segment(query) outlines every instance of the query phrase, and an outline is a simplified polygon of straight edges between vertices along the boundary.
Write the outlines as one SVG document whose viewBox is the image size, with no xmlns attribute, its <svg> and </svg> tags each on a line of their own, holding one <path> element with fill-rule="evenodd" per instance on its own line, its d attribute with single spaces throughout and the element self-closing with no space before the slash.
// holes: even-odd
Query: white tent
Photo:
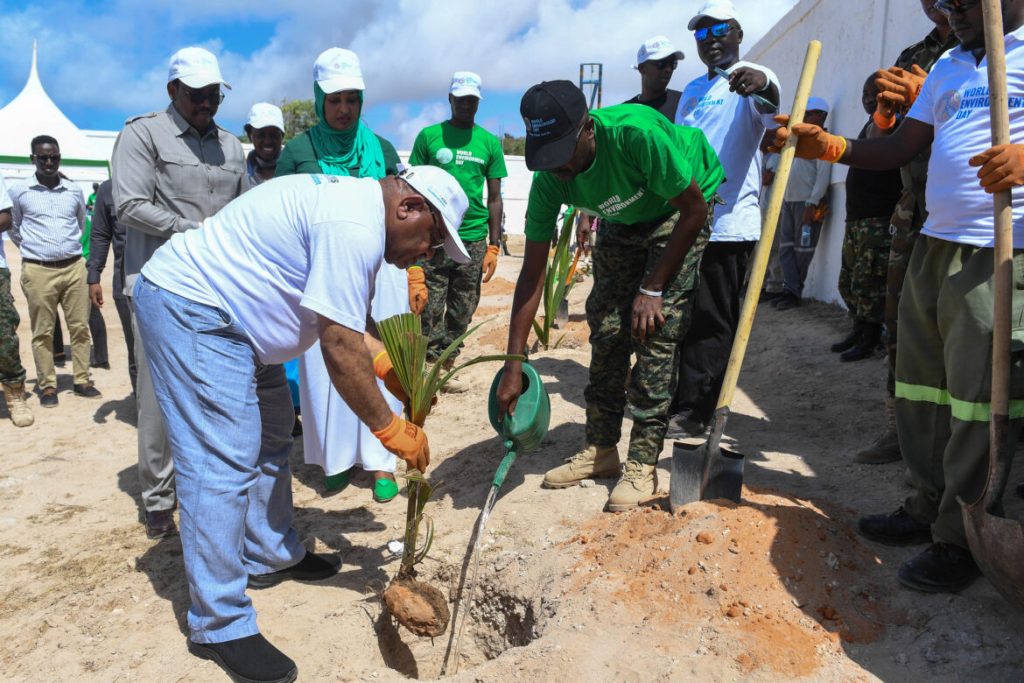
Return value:
<svg viewBox="0 0 1024 683">
<path fill-rule="evenodd" d="M 59 141 L 62 157 L 61 170 L 69 177 L 79 183 L 88 196 L 93 182 L 100 182 L 109 177 L 109 159 L 116 133 L 100 131 L 82 131 L 64 114 L 43 89 L 38 73 L 36 45 L 33 45 L 31 69 L 25 86 L 19 94 L 0 110 L 0 130 L 4 131 L 0 139 L 0 174 L 10 182 L 30 175 L 34 168 L 29 158 L 31 140 L 38 135 L 50 135 Z"/>
</svg>

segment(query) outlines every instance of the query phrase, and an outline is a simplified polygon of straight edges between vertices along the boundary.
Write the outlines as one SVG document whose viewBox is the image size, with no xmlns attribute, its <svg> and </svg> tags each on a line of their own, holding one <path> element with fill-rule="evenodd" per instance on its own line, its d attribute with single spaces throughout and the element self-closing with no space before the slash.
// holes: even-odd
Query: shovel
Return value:
<svg viewBox="0 0 1024 683">
<path fill-rule="evenodd" d="M 989 469 L 985 487 L 979 499 L 970 505 L 960 499 L 967 539 L 972 555 L 982 571 L 1003 597 L 1020 608 L 1024 608 L 1024 524 L 998 515 L 1009 475 L 1014 449 L 1008 438 L 1012 292 L 1013 284 L 1012 242 L 1013 238 L 1011 191 L 994 194 L 995 239 L 994 258 L 994 300 Z M 993 146 L 1010 142 L 1003 25 L 999 0 L 983 0 L 983 10 L 990 96 L 990 109 Z"/>
<path fill-rule="evenodd" d="M 556 312 L 554 326 L 556 329 L 560 329 L 568 323 L 569 319 L 569 304 L 568 297 L 564 296 Z M 574 277 L 583 248 L 578 246 L 566 280 L 566 287 L 570 286 Z"/>
<path fill-rule="evenodd" d="M 767 266 L 784 195 L 795 153 L 796 136 L 790 136 L 782 150 L 776 175 L 770 191 L 768 208 L 765 214 L 761 236 L 757 246 L 737 329 L 714 415 L 710 434 L 705 444 L 697 447 L 676 443 L 673 449 L 670 489 L 670 505 L 673 512 L 685 505 L 704 499 L 727 499 L 739 503 L 742 489 L 744 459 L 742 455 L 721 448 L 720 444 L 730 412 L 730 408 L 746 349 Z M 814 40 L 809 43 L 790 115 L 790 126 L 802 122 L 821 51 L 821 42 Z"/>
</svg>

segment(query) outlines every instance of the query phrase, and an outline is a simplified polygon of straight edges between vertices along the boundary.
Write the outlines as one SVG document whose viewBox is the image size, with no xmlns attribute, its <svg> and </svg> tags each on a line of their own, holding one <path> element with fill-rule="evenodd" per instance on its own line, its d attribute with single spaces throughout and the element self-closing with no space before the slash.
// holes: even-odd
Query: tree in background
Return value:
<svg viewBox="0 0 1024 683">
<path fill-rule="evenodd" d="M 502 150 L 505 155 L 520 156 L 524 156 L 525 152 L 525 137 L 515 137 L 507 133 L 505 133 L 501 141 L 502 146 Z"/>
<path fill-rule="evenodd" d="M 283 101 L 280 106 L 283 114 L 285 129 L 284 141 L 286 142 L 314 126 L 318 120 L 316 114 L 313 100 L 293 100 L 291 101 Z"/>
</svg>

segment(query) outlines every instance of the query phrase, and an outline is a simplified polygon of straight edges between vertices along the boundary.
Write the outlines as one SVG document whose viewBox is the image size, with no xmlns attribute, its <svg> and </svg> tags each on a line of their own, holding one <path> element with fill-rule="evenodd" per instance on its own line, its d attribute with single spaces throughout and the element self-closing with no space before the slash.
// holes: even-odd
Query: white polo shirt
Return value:
<svg viewBox="0 0 1024 683">
<path fill-rule="evenodd" d="M 726 180 L 717 190 L 726 205 L 716 206 L 711 241 L 755 241 L 760 238 L 761 224 L 759 197 L 761 186 L 762 155 L 759 146 L 770 117 L 757 111 L 755 99 L 729 91 L 729 80 L 717 75 L 709 80 L 704 74 L 689 83 L 682 92 L 675 118 L 675 124 L 692 126 L 701 129 L 718 155 L 725 170 Z M 772 71 L 761 65 L 739 61 L 725 71 L 730 74 L 739 67 L 750 67 L 762 72 L 778 87 L 778 78 Z"/>
<path fill-rule="evenodd" d="M 6 185 L 2 176 L 0 176 L 0 211 L 12 209 L 12 202 Z M 8 268 L 8 264 L 6 260 L 4 249 L 4 244 L 3 233 L 0 233 L 0 268 Z"/>
<path fill-rule="evenodd" d="M 204 221 L 200 229 L 178 233 L 156 251 L 140 272 L 153 283 L 184 298 L 223 310 L 245 331 L 262 363 L 279 364 L 299 355 L 313 344 L 318 334 L 318 314 L 358 332 L 364 332 L 376 273 L 383 261 L 385 242 L 385 215 L 381 185 L 374 179 L 301 174 L 269 180 L 255 187 Z"/>
<path fill-rule="evenodd" d="M 980 186 L 976 168 L 968 166 L 968 159 L 992 147 L 986 58 L 978 65 L 971 53 L 958 47 L 944 54 L 935 64 L 907 116 L 933 126 L 934 132 L 926 193 L 928 216 L 922 230 L 923 234 L 949 241 L 980 247 L 992 247 L 994 243 L 993 199 Z M 1005 36 L 1010 129 L 1010 140 L 1015 143 L 1024 143 L 1024 26 Z M 1013 191 L 1014 248 L 1024 248 L 1024 191 Z"/>
</svg>

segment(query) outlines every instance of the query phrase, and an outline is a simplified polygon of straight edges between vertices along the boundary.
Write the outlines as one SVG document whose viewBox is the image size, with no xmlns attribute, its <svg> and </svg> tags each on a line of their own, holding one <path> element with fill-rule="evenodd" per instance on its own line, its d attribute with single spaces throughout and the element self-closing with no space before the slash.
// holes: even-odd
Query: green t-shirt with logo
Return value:
<svg viewBox="0 0 1024 683">
<path fill-rule="evenodd" d="M 591 111 L 594 121 L 596 156 L 590 168 L 565 183 L 546 171 L 534 174 L 528 202 L 525 231 L 529 240 L 550 241 L 555 231 L 558 213 L 562 204 L 572 204 L 616 223 L 637 224 L 667 217 L 676 211 L 667 201 L 678 196 L 695 180 L 706 200 L 710 202 L 724 178 L 724 170 L 716 154 L 702 131 L 696 128 L 671 124 L 659 111 L 645 106 L 624 104 Z"/>
<path fill-rule="evenodd" d="M 443 169 L 455 177 L 469 199 L 469 204 L 459 231 L 460 237 L 465 241 L 478 241 L 487 237 L 489 214 L 483 200 L 483 190 L 486 179 L 499 179 L 508 176 L 500 142 L 497 137 L 478 125 L 474 125 L 471 129 L 459 129 L 446 121 L 423 129 L 416 138 L 409 159 L 410 165 L 432 165 Z"/>
</svg>

